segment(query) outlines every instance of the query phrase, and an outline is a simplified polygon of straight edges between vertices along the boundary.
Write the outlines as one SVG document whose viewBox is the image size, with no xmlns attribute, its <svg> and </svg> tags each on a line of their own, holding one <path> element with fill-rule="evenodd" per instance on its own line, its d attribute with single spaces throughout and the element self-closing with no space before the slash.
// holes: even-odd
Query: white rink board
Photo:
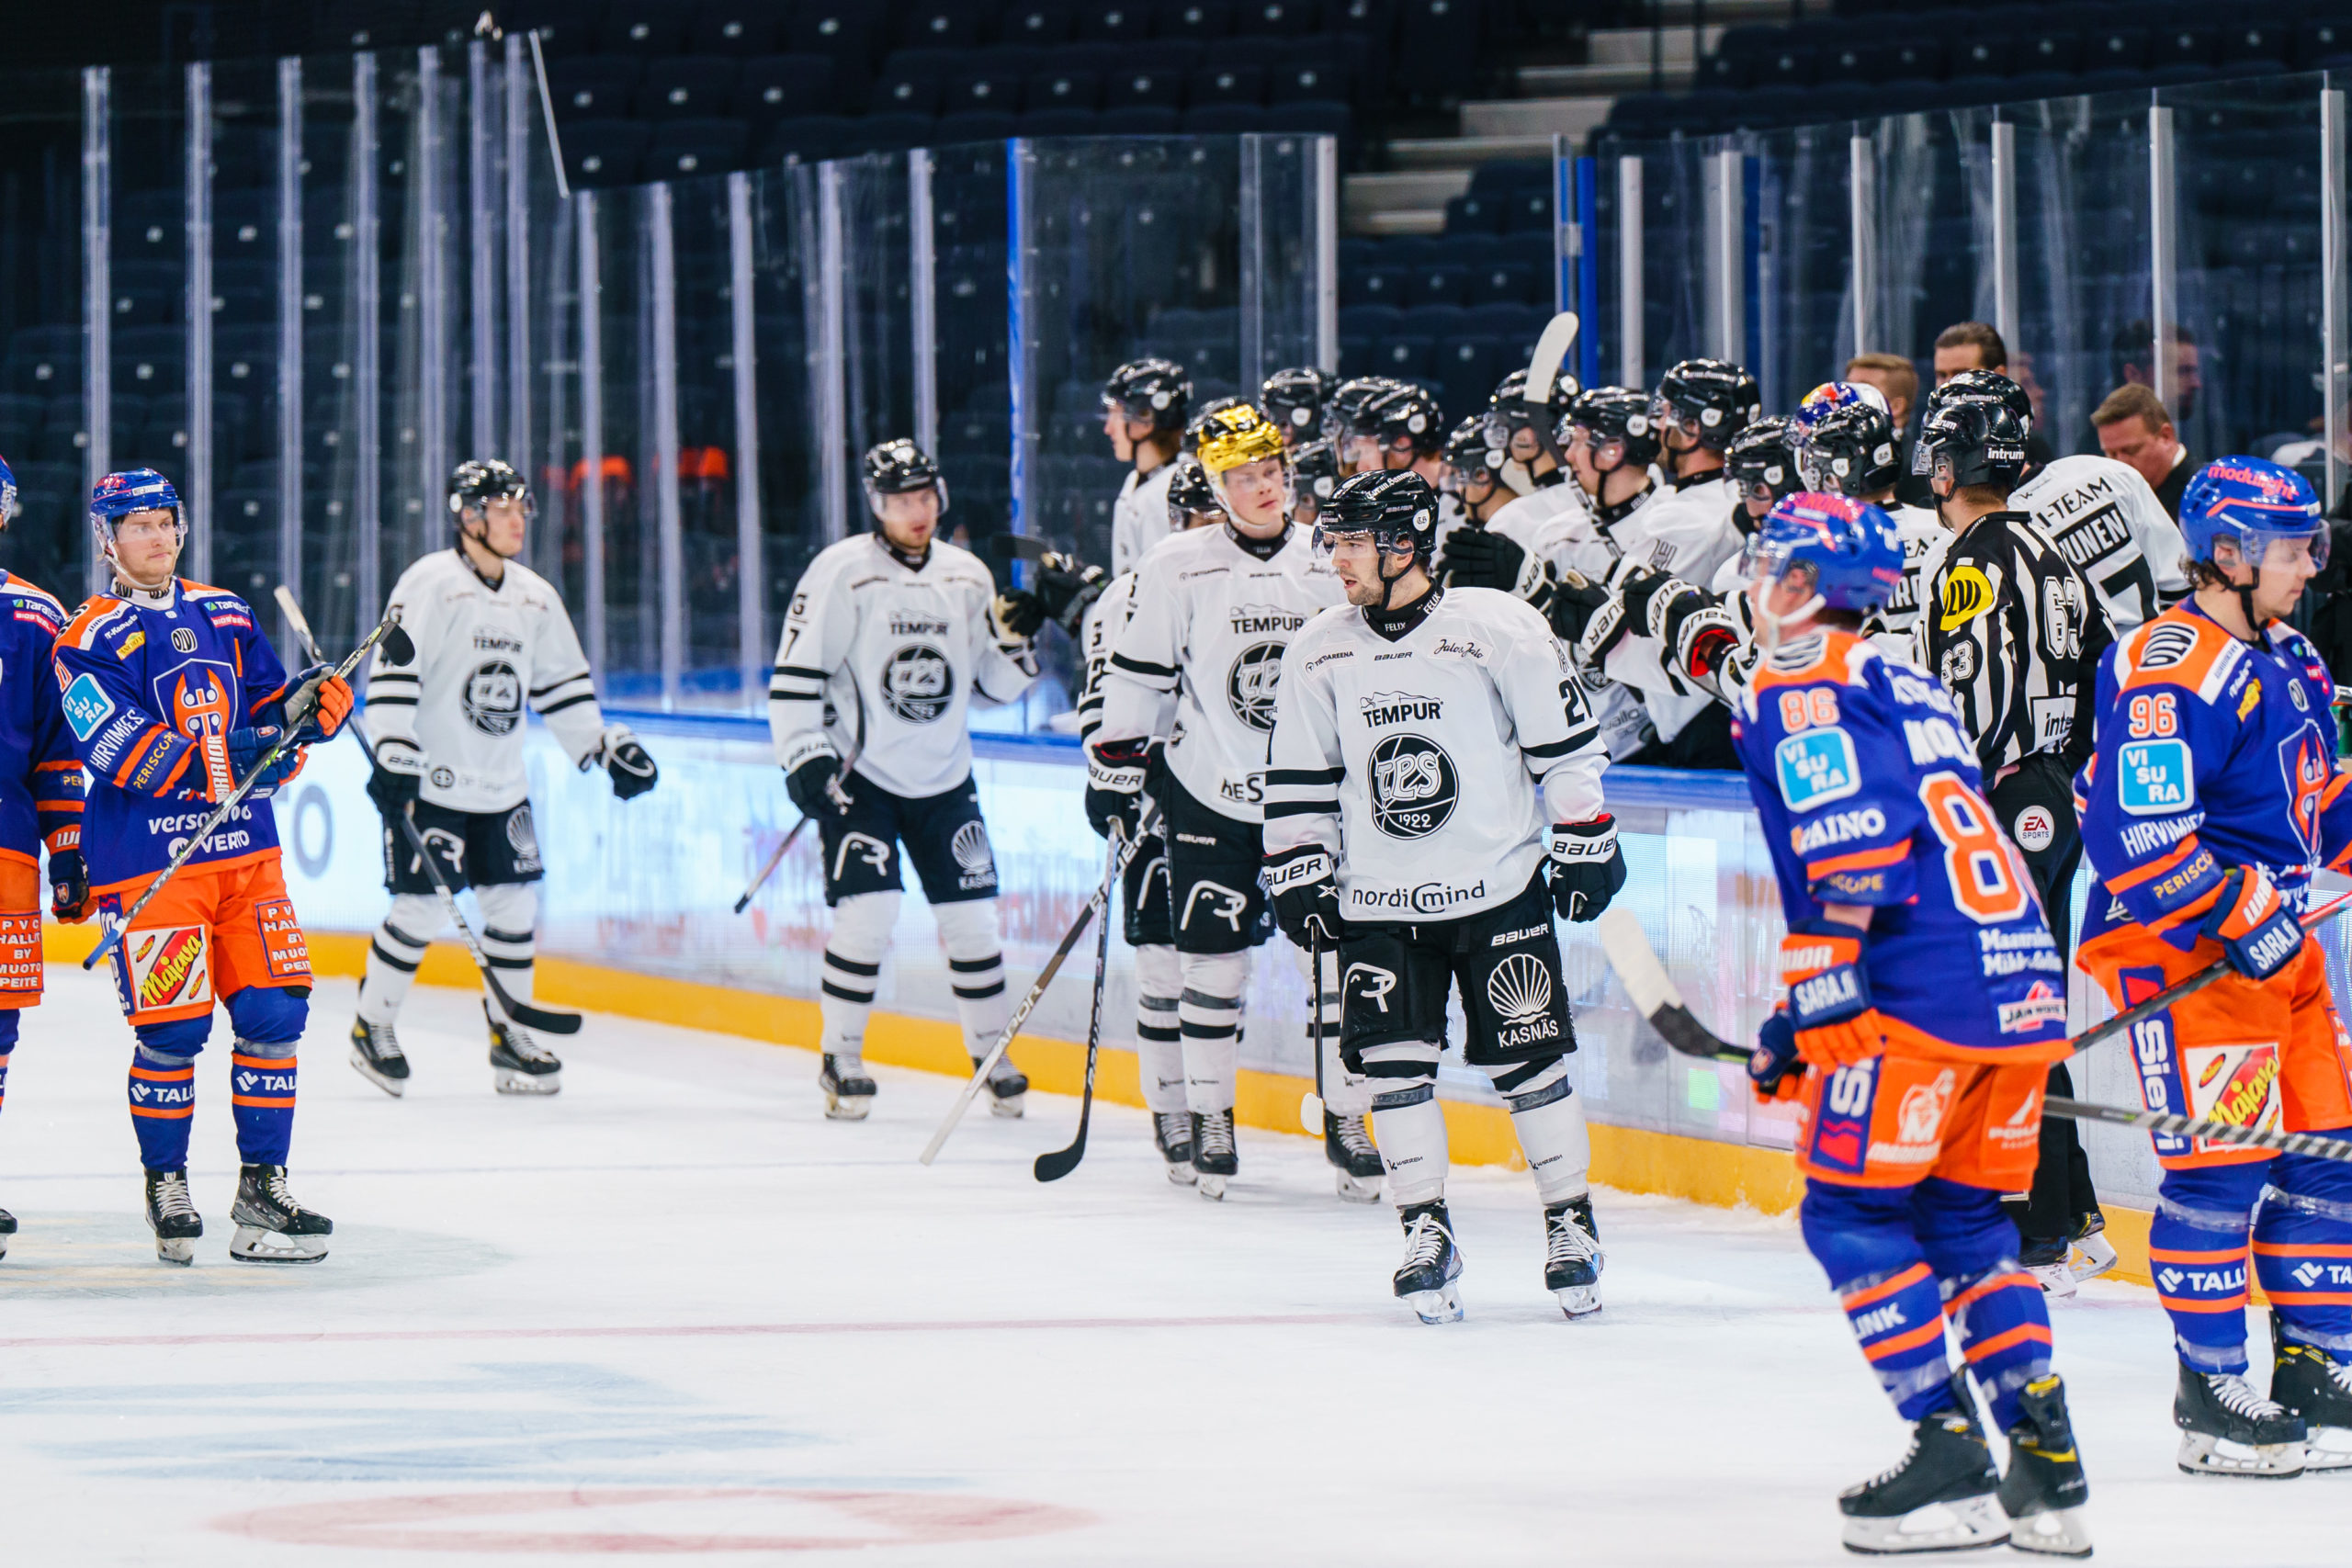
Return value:
<svg viewBox="0 0 2352 1568">
<path fill-rule="evenodd" d="M 294 1146 L 296 1192 L 338 1222 L 332 1256 L 309 1269 L 260 1269 L 225 1258 L 232 1158 L 220 1041 L 199 1060 L 193 1188 L 210 1231 L 191 1270 L 153 1261 L 121 1091 L 129 1044 L 102 980 L 60 965 L 17 1052 L 0 1133 L 0 1198 L 25 1227 L 0 1271 L 0 1457 L 8 1563 L 232 1568 L 692 1561 L 836 1562 L 937 1564 L 1760 1565 L 1838 1563 L 1834 1492 L 1897 1459 L 1903 1438 L 1790 1222 L 1602 1191 L 1596 1200 L 1609 1257 L 1602 1318 L 1569 1325 L 1540 1288 L 1540 1219 L 1525 1176 L 1461 1173 L 1451 1193 L 1467 1258 L 1464 1325 L 1423 1328 L 1387 1296 L 1400 1239 L 1388 1212 L 1339 1205 L 1312 1144 L 1243 1131 L 1241 1177 L 1221 1207 L 1163 1182 L 1139 1111 L 1098 1106 L 1092 1153 L 1066 1183 L 1036 1185 L 1028 1160 L 1068 1137 L 1075 1102 L 1038 1095 L 1026 1122 L 971 1119 L 932 1169 L 913 1158 L 954 1090 L 947 1079 L 887 1069 L 871 1122 L 824 1122 L 808 1053 L 596 1017 L 567 1053 L 566 1092 L 548 1101 L 492 1095 L 473 1001 L 420 987 L 401 1024 L 419 1073 L 407 1100 L 387 1100 L 340 1062 L 352 983 L 321 986 Z M 2058 1360 L 2074 1387 L 2100 1563 L 2301 1568 L 2345 1562 L 2346 1482 L 2230 1485 L 2174 1472 L 2167 1334 L 2149 1292 L 2096 1285 L 2056 1311 Z"/>
</svg>

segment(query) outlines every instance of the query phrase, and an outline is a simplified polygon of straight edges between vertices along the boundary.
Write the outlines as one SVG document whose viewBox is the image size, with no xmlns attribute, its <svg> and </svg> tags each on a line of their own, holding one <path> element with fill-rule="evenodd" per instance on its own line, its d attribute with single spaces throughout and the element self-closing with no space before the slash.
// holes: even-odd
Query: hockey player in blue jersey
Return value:
<svg viewBox="0 0 2352 1568">
<path fill-rule="evenodd" d="M 2098 750 L 2076 779 L 2086 852 L 2096 875 L 2077 960 L 2122 1007 L 2225 959 L 2233 973 L 2133 1028 L 2132 1058 L 2148 1108 L 2265 1129 L 2352 1131 L 2352 1043 L 2333 1004 L 2320 947 L 2299 929 L 2314 870 L 2352 863 L 2352 777 L 2336 767 L 2330 675 L 2312 643 L 2283 622 L 2327 557 L 2330 535 L 2316 495 L 2301 475 L 2257 458 L 2228 456 L 2204 467 L 2186 485 L 2180 510 L 2192 595 L 2127 634 L 2102 662 L 2098 676 Z M 2192 1473 L 2267 1476 L 2352 1468 L 2352 1165 L 2157 1134 L 2154 1149 L 2165 1171 L 2149 1237 L 2152 1269 L 2181 1364 L 2175 1406 L 2180 1468 Z M 2250 1274 L 2270 1298 L 2274 1365 L 2267 1399 L 2249 1386 L 2245 1315 Z"/>
<path fill-rule="evenodd" d="M 305 743 L 332 736 L 350 711 L 352 692 L 323 665 L 289 679 L 242 597 L 173 575 L 188 528 L 175 489 L 159 472 L 142 469 L 108 475 L 95 487 L 88 514 L 113 582 L 83 604 L 54 645 L 54 670 L 65 725 L 90 780 L 83 846 L 96 906 L 115 919 L 153 882 L 198 827 L 255 771 L 288 723 L 288 700 L 311 682 L 316 704 L 295 735 Z M 189 1264 L 203 1224 L 187 1190 L 187 1160 L 195 1095 L 193 1061 L 209 1036 L 216 1002 L 226 1006 L 234 1030 L 231 1104 L 243 1166 L 232 1210 L 232 1258 L 304 1264 L 324 1257 L 332 1222 L 297 1203 L 285 1186 L 300 1039 L 312 980 L 306 942 L 286 888 L 269 794 L 299 769 L 300 752 L 289 750 L 137 917 L 113 958 L 120 1002 L 137 1037 L 127 1091 L 146 1177 L 146 1213 L 163 1261 Z"/>
<path fill-rule="evenodd" d="M 1905 559 L 1894 524 L 1875 504 L 1804 491 L 1777 502 L 1745 548 L 1748 597 L 1763 657 L 1735 714 L 1734 737 L 1779 879 L 1787 930 L 1781 954 L 1787 1002 L 1765 1025 L 1749 1069 L 1760 1094 L 1798 1100 L 1803 1235 L 1839 1296 L 1866 1357 L 1915 1436 L 1902 1463 L 1841 1495 L 1846 1545 L 1871 1553 L 1958 1550 L 2008 1541 L 2024 1551 L 2088 1555 L 2079 1508 L 2086 1497 L 2041 1290 L 2018 1263 L 2018 1237 L 1998 1198 L 2032 1179 L 2047 1064 L 2064 1052 L 2064 969 L 2020 854 L 1998 829 L 1949 697 L 1925 671 L 1887 658 L 1859 628 L 1901 585 Z M 1965 1364 L 2011 1446 L 2008 1476 L 1998 1474 L 1965 1377 L 1949 1360 L 1947 1317 Z"/>
</svg>

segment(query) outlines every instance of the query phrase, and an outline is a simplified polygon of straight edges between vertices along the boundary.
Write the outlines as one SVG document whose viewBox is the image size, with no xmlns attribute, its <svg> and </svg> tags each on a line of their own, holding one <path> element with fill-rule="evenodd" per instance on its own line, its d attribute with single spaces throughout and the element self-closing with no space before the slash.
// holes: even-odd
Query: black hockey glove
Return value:
<svg viewBox="0 0 2352 1568">
<path fill-rule="evenodd" d="M 795 805 L 807 818 L 843 812 L 847 798 L 838 781 L 842 771 L 841 759 L 829 750 L 812 754 L 786 773 L 786 792 Z"/>
<path fill-rule="evenodd" d="M 52 917 L 67 923 L 78 923 L 90 914 L 91 891 L 85 863 L 78 846 L 51 850 L 49 856 L 49 877 L 52 892 Z"/>
<path fill-rule="evenodd" d="M 1078 637 L 1085 614 L 1108 585 L 1109 574 L 1100 566 L 1084 564 L 1069 555 L 1048 553 L 1036 564 L 1035 592 L 1042 604 L 1046 616 L 1060 626 L 1069 636 Z"/>
<path fill-rule="evenodd" d="M 1277 925 L 1303 953 L 1317 943 L 1326 951 L 1334 948 L 1350 934 L 1340 913 L 1340 901 L 1333 859 L 1320 845 L 1305 845 L 1267 859 L 1265 871 Z"/>
<path fill-rule="evenodd" d="M 1556 913 L 1575 924 L 1592 921 L 1605 909 L 1626 881 L 1626 872 L 1612 817 L 1605 814 L 1587 822 L 1553 825 L 1547 848 L 1551 863 L 1550 890 Z"/>
<path fill-rule="evenodd" d="M 1037 593 L 1017 589 L 1001 592 L 991 603 L 990 616 L 999 643 L 1016 644 L 1033 639 L 1048 619 L 1047 604 Z"/>
<path fill-rule="evenodd" d="M 1525 564 L 1525 552 L 1516 542 L 1482 525 L 1464 525 L 1452 532 L 1436 564 L 1439 580 L 1457 586 L 1491 588 L 1508 592 L 1517 592 Z"/>
<path fill-rule="evenodd" d="M 1794 1024 L 1786 1010 L 1775 1010 L 1759 1027 L 1758 1043 L 1746 1066 L 1758 1099 L 1765 1101 L 1794 1100 L 1808 1066 L 1798 1057 Z"/>
<path fill-rule="evenodd" d="M 379 743 L 375 763 L 365 789 L 387 821 L 405 814 L 408 806 L 419 798 L 424 760 L 405 739 L 388 739 Z"/>
<path fill-rule="evenodd" d="M 1118 822 L 1129 841 L 1139 833 L 1147 774 L 1151 748 L 1148 740 L 1133 739 L 1095 744 L 1087 748 L 1088 776 L 1083 804 L 1089 823 L 1099 835 L 1107 839 L 1113 823 Z"/>
<path fill-rule="evenodd" d="M 609 776 L 616 798 L 626 801 L 650 791 L 659 781 L 658 768 L 639 740 L 624 726 L 609 726 L 597 753 L 590 761 L 601 760 Z"/>
<path fill-rule="evenodd" d="M 1547 616 L 1556 637 L 1573 647 L 1580 642 L 1594 615 L 1611 601 L 1608 590 L 1575 572 L 1564 572 L 1552 598 Z"/>
</svg>

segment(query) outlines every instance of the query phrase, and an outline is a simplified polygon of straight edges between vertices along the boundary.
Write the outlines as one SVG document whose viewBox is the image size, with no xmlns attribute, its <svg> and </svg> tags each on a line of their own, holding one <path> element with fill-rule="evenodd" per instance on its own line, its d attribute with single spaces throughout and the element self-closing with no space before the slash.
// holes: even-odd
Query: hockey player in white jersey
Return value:
<svg viewBox="0 0 2352 1568">
<path fill-rule="evenodd" d="M 1856 385 L 1861 397 L 1826 411 L 1804 429 L 1797 456 L 1806 491 L 1843 495 L 1881 507 L 1894 524 L 1905 558 L 1904 582 L 1867 624 L 1868 634 L 1890 657 L 1907 658 L 1922 605 L 1922 584 L 1932 575 L 1951 536 L 1933 510 L 1899 504 L 1894 494 L 1901 477 L 1901 439 L 1876 388 Z"/>
<path fill-rule="evenodd" d="M 1259 405 L 1281 431 L 1286 448 L 1295 452 L 1298 446 L 1319 438 L 1322 411 L 1339 380 L 1332 374 L 1315 367 L 1298 367 L 1277 370 L 1264 379 L 1260 389 Z"/>
<path fill-rule="evenodd" d="M 1132 570 L 1143 554 L 1169 534 L 1164 493 L 1187 422 L 1192 388 L 1183 367 L 1165 359 L 1147 358 L 1120 365 L 1106 380 L 1101 393 L 1104 433 L 1118 460 L 1132 465 L 1114 506 L 1111 569 L 1114 575 Z"/>
<path fill-rule="evenodd" d="M 367 720 L 375 750 L 368 793 L 385 817 L 383 834 L 390 908 L 372 937 L 351 1035 L 353 1066 L 390 1095 L 402 1095 L 411 1067 L 397 1042 L 396 1016 L 445 915 L 432 875 L 392 818 L 406 813 L 435 857 L 442 879 L 453 891 L 472 887 L 481 917 L 480 944 L 511 996 L 528 1001 L 533 992 L 537 894 L 543 866 L 526 792 L 524 719 L 526 704 L 579 768 L 604 765 L 620 800 L 651 790 L 659 777 L 654 762 L 627 727 L 605 722 L 582 647 L 555 587 L 517 561 L 532 511 L 528 486 L 509 464 L 495 459 L 461 462 L 454 472 L 447 499 L 458 544 L 418 559 L 398 580 L 387 604 L 414 647 L 405 664 L 379 647 L 368 677 Z M 484 999 L 494 1088 L 501 1093 L 556 1094 L 561 1062 L 524 1028 L 495 1014 Z"/>
<path fill-rule="evenodd" d="M 1261 866 L 1267 751 L 1285 646 L 1315 612 L 1342 599 L 1338 579 L 1314 559 L 1310 533 L 1289 523 L 1290 491 L 1279 431 L 1255 409 L 1245 404 L 1213 414 L 1200 439 L 1199 457 L 1227 515 L 1225 525 L 1181 536 L 1148 555 L 1137 575 L 1131 615 L 1113 645 L 1101 728 L 1090 750 L 1088 817 L 1105 834 L 1115 818 L 1134 832 L 1148 795 L 1163 814 L 1181 986 L 1179 1019 L 1198 1191 L 1220 1199 L 1238 1168 L 1233 1128 L 1240 1016 L 1252 950 L 1272 933 Z M 1361 1136 L 1370 1092 L 1327 1070 L 1326 1111 L 1349 1125 L 1326 1125 L 1327 1146 Z M 1341 1168 L 1341 1195 L 1368 1200 L 1377 1191 Z"/>
<path fill-rule="evenodd" d="M 1015 700 L 1037 673 L 1032 640 L 1049 608 L 1035 593 L 998 592 L 985 566 L 972 554 L 936 536 L 948 497 L 937 466 L 910 440 L 886 441 L 865 454 L 862 480 L 875 525 L 819 553 L 796 586 L 775 658 L 768 705 L 773 741 L 793 803 L 819 824 L 831 924 L 823 956 L 820 1084 L 831 1119 L 864 1120 L 876 1090 L 861 1060 L 865 1027 L 902 897 L 901 853 L 915 868 L 937 926 L 966 1041 L 976 1067 L 992 1049 L 1009 1017 L 996 907 L 998 875 L 971 770 L 968 707 Z M 994 1114 L 1020 1116 L 1027 1083 L 1008 1056 L 1000 1056 L 989 1080 Z"/>
<path fill-rule="evenodd" d="M 1266 868 L 1280 922 L 1295 942 L 1340 953 L 1343 1055 L 1377 1089 L 1372 1115 L 1408 1244 L 1392 1288 L 1427 1323 L 1458 1320 L 1461 1261 L 1444 1200 L 1449 1149 L 1435 1086 L 1451 992 L 1458 988 L 1469 1027 L 1464 1056 L 1503 1096 L 1544 1209 L 1547 1284 L 1571 1319 L 1599 1311 L 1600 1247 L 1588 1190 L 1589 1136 L 1565 1058 L 1576 1047 L 1554 918 L 1593 919 L 1624 883 L 1624 864 L 1600 786 L 1608 759 L 1562 648 L 1531 606 L 1492 589 L 1439 589 L 1430 574 L 1436 498 L 1417 474 L 1355 475 L 1340 488 L 1317 531 L 1350 600 L 1316 616 L 1285 653 L 1266 791 Z"/>
</svg>

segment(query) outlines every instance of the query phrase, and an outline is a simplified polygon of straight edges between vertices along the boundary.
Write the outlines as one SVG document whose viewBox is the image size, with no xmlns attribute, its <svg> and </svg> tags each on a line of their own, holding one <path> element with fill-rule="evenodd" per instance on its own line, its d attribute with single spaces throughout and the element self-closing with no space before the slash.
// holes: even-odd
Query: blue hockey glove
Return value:
<svg viewBox="0 0 2352 1568">
<path fill-rule="evenodd" d="M 2199 928 L 2201 935 L 2222 942 L 2227 963 L 2241 975 L 2256 981 L 2267 979 L 2287 966 L 2300 953 L 2305 935 L 2301 923 L 2280 897 L 2267 873 L 2258 867 L 2236 866 L 2226 873 L 2213 906 Z"/>
<path fill-rule="evenodd" d="M 281 732 L 275 725 L 232 731 L 225 739 L 231 771 L 236 783 L 241 784 L 254 773 L 263 756 L 278 741 Z M 277 786 L 294 775 L 301 766 L 302 757 L 299 746 L 290 746 L 266 768 L 246 798 L 258 800 L 269 797 Z M 226 796 L 215 796 L 208 791 L 206 798 L 218 800 Z"/>
<path fill-rule="evenodd" d="M 52 848 L 49 856 L 49 877 L 52 892 L 51 914 L 60 920 L 68 923 L 78 923 L 90 914 L 91 891 L 84 861 L 78 848 Z"/>
<path fill-rule="evenodd" d="M 1804 1062 L 1826 1070 L 1857 1064 L 1884 1052 L 1883 1032 L 1871 998 L 1859 936 L 1791 932 L 1784 936 L 1781 951 L 1781 971 L 1798 1054 Z"/>
<path fill-rule="evenodd" d="M 1775 1010 L 1759 1027 L 1758 1042 L 1746 1068 L 1760 1101 L 1794 1100 L 1808 1067 L 1798 1056 L 1794 1026 L 1786 1010 Z"/>
</svg>

